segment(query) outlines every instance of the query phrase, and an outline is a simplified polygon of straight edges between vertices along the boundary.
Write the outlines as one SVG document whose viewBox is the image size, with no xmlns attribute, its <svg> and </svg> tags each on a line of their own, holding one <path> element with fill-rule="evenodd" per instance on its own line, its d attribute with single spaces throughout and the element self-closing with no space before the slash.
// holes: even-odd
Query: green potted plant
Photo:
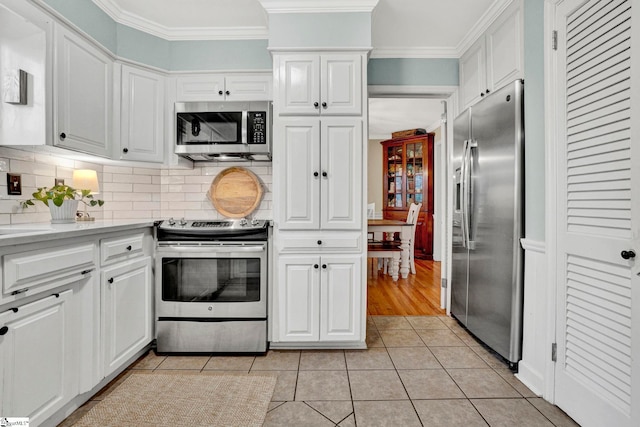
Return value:
<svg viewBox="0 0 640 427">
<path fill-rule="evenodd" d="M 104 202 L 103 200 L 94 199 L 91 190 L 84 189 L 80 190 L 75 189 L 67 185 L 60 184 L 49 188 L 45 187 L 38 188 L 36 192 L 32 193 L 33 198 L 21 202 L 22 208 L 27 208 L 35 205 L 34 201 L 40 201 L 50 208 L 52 219 L 51 223 L 70 223 L 75 221 L 78 203 L 81 202 L 88 206 L 103 206 Z"/>
</svg>

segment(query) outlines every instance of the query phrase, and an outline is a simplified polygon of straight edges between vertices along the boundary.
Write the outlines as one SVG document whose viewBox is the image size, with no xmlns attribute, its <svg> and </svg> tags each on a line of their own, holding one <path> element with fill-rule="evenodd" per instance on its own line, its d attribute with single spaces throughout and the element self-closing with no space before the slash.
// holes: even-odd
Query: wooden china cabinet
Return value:
<svg viewBox="0 0 640 427">
<path fill-rule="evenodd" d="M 433 259 L 433 224 L 434 202 L 433 188 L 434 184 L 433 149 L 433 133 L 426 134 L 396 138 L 382 141 L 383 149 L 383 215 L 384 219 L 406 220 L 409 206 L 413 203 L 422 203 L 421 211 L 418 220 L 415 238 L 415 259 Z"/>
</svg>

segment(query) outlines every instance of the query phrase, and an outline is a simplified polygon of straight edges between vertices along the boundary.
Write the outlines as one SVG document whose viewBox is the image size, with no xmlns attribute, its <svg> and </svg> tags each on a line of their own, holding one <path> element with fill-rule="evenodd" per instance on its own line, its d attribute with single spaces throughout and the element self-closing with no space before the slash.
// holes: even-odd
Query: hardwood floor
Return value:
<svg viewBox="0 0 640 427">
<path fill-rule="evenodd" d="M 369 315 L 444 315 L 446 310 L 440 309 L 440 262 L 424 260 L 416 260 L 416 275 L 410 274 L 407 279 L 399 278 L 397 282 L 393 282 L 391 276 L 383 274 L 382 270 L 378 271 L 372 267 L 377 262 L 377 258 L 369 258 L 367 272 L 368 296 L 367 307 Z"/>
</svg>

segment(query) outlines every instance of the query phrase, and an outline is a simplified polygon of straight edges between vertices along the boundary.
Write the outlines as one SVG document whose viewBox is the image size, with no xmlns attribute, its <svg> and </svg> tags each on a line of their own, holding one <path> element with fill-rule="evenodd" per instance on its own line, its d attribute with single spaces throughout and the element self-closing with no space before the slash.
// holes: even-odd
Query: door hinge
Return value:
<svg viewBox="0 0 640 427">
<path fill-rule="evenodd" d="M 551 350 L 551 360 L 554 362 L 558 361 L 557 360 L 557 343 L 552 343 Z"/>
<path fill-rule="evenodd" d="M 447 287 L 447 280 L 446 278 L 442 278 L 441 281 L 441 288 L 442 288 L 446 289 Z"/>
<path fill-rule="evenodd" d="M 557 50 L 558 48 L 558 34 L 557 30 L 553 30 L 552 33 L 552 46 L 553 50 Z"/>
</svg>

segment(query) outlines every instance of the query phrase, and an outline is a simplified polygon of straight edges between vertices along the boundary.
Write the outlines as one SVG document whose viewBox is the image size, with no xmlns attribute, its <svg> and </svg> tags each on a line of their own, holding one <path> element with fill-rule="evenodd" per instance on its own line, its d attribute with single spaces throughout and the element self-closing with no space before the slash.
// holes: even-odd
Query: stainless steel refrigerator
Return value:
<svg viewBox="0 0 640 427">
<path fill-rule="evenodd" d="M 454 122 L 453 170 L 455 174 L 453 229 L 452 243 L 453 247 L 451 287 L 451 312 L 470 332 L 503 357 L 514 367 L 521 358 L 523 287 L 523 254 L 520 243 L 524 230 L 523 211 L 524 189 L 523 183 L 524 151 L 523 82 L 519 80 L 489 95 L 459 115 Z"/>
</svg>

